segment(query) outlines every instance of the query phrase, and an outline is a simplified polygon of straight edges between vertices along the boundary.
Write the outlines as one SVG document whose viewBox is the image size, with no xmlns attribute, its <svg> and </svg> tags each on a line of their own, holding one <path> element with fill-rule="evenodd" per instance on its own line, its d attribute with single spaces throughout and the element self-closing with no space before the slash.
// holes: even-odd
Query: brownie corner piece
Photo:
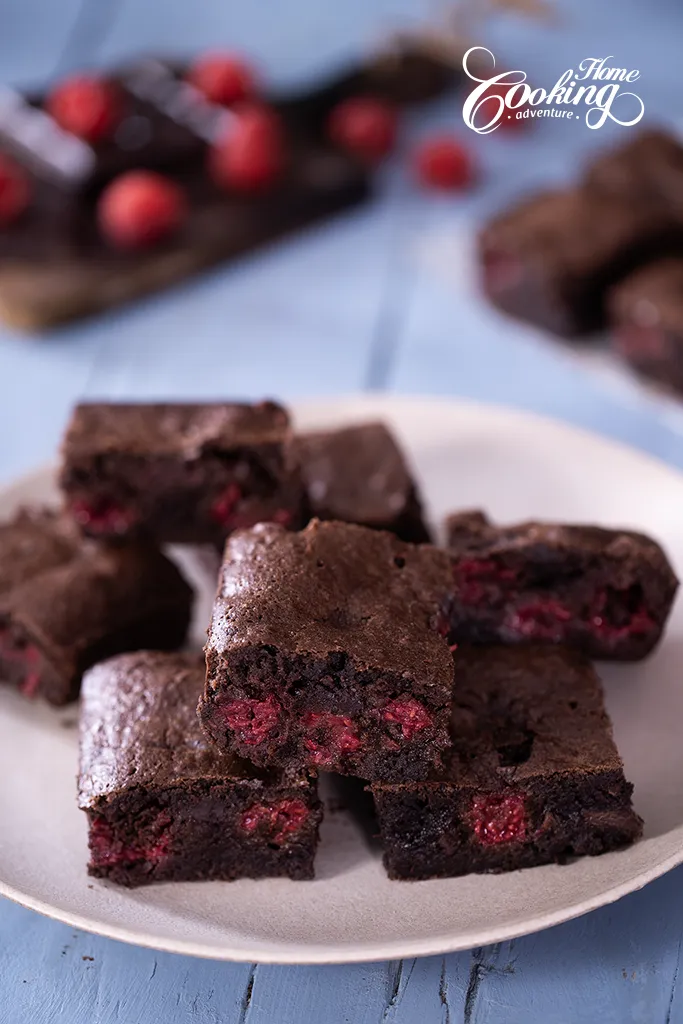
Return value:
<svg viewBox="0 0 683 1024">
<path fill-rule="evenodd" d="M 608 852 L 633 843 L 642 834 L 642 822 L 631 805 L 632 786 L 626 779 L 605 709 L 600 681 L 588 659 L 564 648 L 490 648 L 461 649 L 455 654 L 456 678 L 451 725 L 453 744 L 442 771 L 421 782 L 370 783 L 380 825 L 386 870 L 393 879 L 409 880 L 456 876 L 472 872 L 501 872 Z"/>
<path fill-rule="evenodd" d="M 638 660 L 651 652 L 661 637 L 678 588 L 678 579 L 661 545 L 645 534 L 625 529 L 609 529 L 597 526 L 530 521 L 504 526 L 494 525 L 482 512 L 469 512 L 452 515 L 446 520 L 447 542 L 452 553 L 454 586 L 450 614 L 452 642 L 473 643 L 560 643 L 575 647 L 593 657 L 616 660 Z"/>
<path fill-rule="evenodd" d="M 302 490 L 291 442 L 291 429 L 286 409 L 272 401 L 254 403 L 220 402 L 206 403 L 86 403 L 76 406 L 63 440 L 60 485 L 70 514 L 88 536 L 113 538 L 144 532 L 161 542 L 221 544 L 231 530 L 269 519 L 297 528 L 302 511 Z"/>
<path fill-rule="evenodd" d="M 169 650 L 182 646 L 189 627 L 194 593 L 174 563 L 158 550 L 148 544 L 107 545 L 83 542 L 70 560 L 32 576 L 0 597 L 0 676 L 27 697 L 40 697 L 57 706 L 77 699 L 83 672 L 97 661 L 121 652 L 147 647 Z"/>
<path fill-rule="evenodd" d="M 448 742 L 448 718 L 453 678 L 452 657 L 440 628 L 440 601 L 450 578 L 449 554 L 427 545 L 408 545 L 390 534 L 350 524 L 314 520 L 297 534 L 268 523 L 234 535 L 227 541 L 206 649 L 208 681 L 198 709 L 206 733 L 221 749 L 231 749 L 255 763 L 289 769 L 324 769 L 366 778 L 425 778 Z"/>
<path fill-rule="evenodd" d="M 283 876 L 295 880 L 312 879 L 322 811 L 315 781 L 303 774 L 287 776 L 259 771 L 244 761 L 220 753 L 206 743 L 197 721 L 196 704 L 204 679 L 203 663 L 197 655 L 139 652 L 114 658 L 96 665 L 84 678 L 80 725 L 79 807 L 87 813 L 89 828 L 90 874 L 129 887 L 160 881 L 226 880 Z"/>
<path fill-rule="evenodd" d="M 322 520 L 336 520 L 389 531 L 405 541 L 413 543 L 430 542 L 430 533 L 425 521 L 418 488 L 396 438 L 383 422 L 368 422 L 333 430 L 315 431 L 298 435 L 295 444 L 311 515 Z"/>
</svg>

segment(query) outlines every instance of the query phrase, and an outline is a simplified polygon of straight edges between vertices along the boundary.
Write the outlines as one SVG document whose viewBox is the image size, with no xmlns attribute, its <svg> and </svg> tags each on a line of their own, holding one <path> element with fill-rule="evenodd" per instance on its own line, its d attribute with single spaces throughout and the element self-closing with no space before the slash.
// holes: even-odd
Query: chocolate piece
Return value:
<svg viewBox="0 0 683 1024">
<path fill-rule="evenodd" d="M 193 404 L 150 404 L 82 403 L 75 408 L 63 442 L 60 483 L 68 509 L 87 535 L 111 538 L 146 532 L 160 542 L 221 544 L 231 530 L 270 519 L 296 527 L 301 507 L 301 486 L 290 449 L 290 428 L 286 410 L 270 401 L 257 404 L 219 403 Z"/>
<path fill-rule="evenodd" d="M 526 522 L 506 527 L 493 526 L 483 513 L 467 513 L 450 516 L 446 523 L 449 546 L 454 556 L 454 590 L 449 614 L 451 642 L 514 644 L 536 642 L 570 645 L 593 657 L 625 661 L 643 659 L 659 641 L 679 584 L 664 551 L 653 539 L 636 532 L 589 526 Z"/>
<path fill-rule="evenodd" d="M 650 129 L 638 133 L 627 142 L 610 150 L 589 165 L 583 179 L 585 186 L 599 198 L 616 196 L 628 203 L 663 209 L 681 224 L 683 220 L 683 146 L 680 140 L 660 129 Z"/>
<path fill-rule="evenodd" d="M 457 651 L 455 657 L 457 685 L 454 692 L 451 726 L 453 744 L 443 770 L 425 782 L 373 783 L 371 787 L 379 819 L 386 868 L 390 878 L 407 880 L 455 876 L 473 872 L 500 872 L 552 862 L 565 862 L 569 857 L 600 854 L 633 843 L 642 833 L 642 822 L 631 806 L 632 785 L 626 781 L 605 708 L 600 683 L 590 663 L 577 654 L 563 649 L 533 648 L 494 648 Z"/>
<path fill-rule="evenodd" d="M 323 520 L 335 520 L 355 523 L 372 528 L 388 530 L 407 542 L 418 543 L 430 541 L 430 535 L 424 520 L 418 491 L 402 452 L 390 431 L 381 423 L 366 423 L 337 430 L 309 433 L 296 438 L 296 449 L 312 515 Z"/>
<path fill-rule="evenodd" d="M 255 770 L 251 765 L 213 750 L 202 737 L 195 711 L 204 676 L 203 665 L 196 656 L 143 652 L 119 656 L 94 667 L 84 679 L 80 726 L 79 807 L 88 814 L 91 874 L 128 887 L 163 881 L 285 876 L 294 879 L 311 879 L 321 813 L 315 782 L 303 775 L 288 778 Z"/>
<path fill-rule="evenodd" d="M 453 677 L 452 659 L 446 641 L 437 633 L 439 600 L 451 581 L 449 555 L 427 545 L 407 545 L 387 533 L 352 525 L 313 520 L 302 533 L 290 533 L 269 523 L 233 535 L 227 543 L 207 643 L 207 685 L 198 710 L 206 734 L 221 750 L 232 750 L 256 763 L 290 769 L 321 768 L 368 779 L 424 778 L 448 742 L 447 725 Z"/>
<path fill-rule="evenodd" d="M 18 688 L 27 697 L 39 696 L 57 706 L 77 699 L 82 673 L 94 663 L 119 652 L 149 647 L 167 650 L 179 647 L 184 641 L 191 616 L 192 592 L 175 565 L 155 549 L 142 546 L 108 547 L 85 544 L 73 559 L 32 577 L 0 597 L 0 679 Z"/>
<path fill-rule="evenodd" d="M 683 259 L 670 258 L 653 263 L 627 277 L 612 290 L 608 297 L 608 306 L 612 348 L 640 374 L 672 390 L 683 393 Z"/>
<path fill-rule="evenodd" d="M 78 537 L 70 521 L 47 509 L 22 509 L 10 520 L 0 524 L 0 596 L 8 592 L 37 575 L 67 562 L 73 558 L 78 546 Z"/>
<path fill-rule="evenodd" d="M 617 197 L 594 195 L 586 188 L 542 193 L 526 199 L 488 223 L 480 234 L 479 249 L 483 289 L 490 301 L 504 312 L 562 335 L 580 334 L 598 328 L 604 322 L 604 297 L 606 289 L 644 260 L 683 246 L 683 232 L 665 209 L 628 202 Z"/>
</svg>

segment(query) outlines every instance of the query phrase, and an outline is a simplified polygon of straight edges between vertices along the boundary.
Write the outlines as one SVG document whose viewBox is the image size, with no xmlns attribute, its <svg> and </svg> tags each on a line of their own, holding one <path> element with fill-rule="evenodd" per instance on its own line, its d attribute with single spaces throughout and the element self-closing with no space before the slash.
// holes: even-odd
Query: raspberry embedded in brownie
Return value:
<svg viewBox="0 0 683 1024">
<path fill-rule="evenodd" d="M 448 626 L 451 639 L 457 643 L 519 643 L 538 642 L 561 643 L 576 647 L 597 658 L 635 660 L 648 654 L 659 640 L 679 584 L 662 548 L 648 536 L 625 530 L 612 530 L 591 526 L 528 522 L 505 527 L 494 526 L 482 512 L 463 512 L 448 517 L 446 524 L 448 543 L 453 556 L 454 589 L 448 614 L 441 615 L 442 630 Z"/>
<path fill-rule="evenodd" d="M 455 657 L 457 685 L 454 690 L 451 722 L 452 748 L 444 757 L 444 766 L 425 781 L 373 782 L 369 785 L 377 808 L 386 869 L 394 879 L 419 879 L 522 868 L 588 854 L 600 854 L 632 842 L 640 836 L 642 823 L 631 806 L 631 786 L 624 777 L 623 766 L 615 747 L 598 677 L 587 658 L 566 648 L 541 646 L 513 647 L 460 648 Z"/>
<path fill-rule="evenodd" d="M 197 655 L 142 652 L 117 657 L 94 666 L 84 680 L 80 727 L 79 807 L 88 814 L 91 874 L 128 887 L 157 881 L 285 876 L 294 879 L 313 878 L 313 863 L 322 811 L 317 797 L 316 784 L 303 773 L 283 777 L 274 772 L 261 772 L 235 757 L 218 752 L 204 740 L 196 717 L 196 704 L 204 679 L 203 665 Z"/>
<path fill-rule="evenodd" d="M 293 534 L 274 524 L 263 524 L 234 534 L 227 542 L 207 644 L 207 682 L 198 710 L 205 733 L 221 750 L 231 750 L 259 765 L 291 769 L 323 769 L 366 778 L 421 778 L 437 763 L 448 740 L 447 726 L 454 667 L 447 642 L 437 629 L 439 606 L 452 585 L 450 555 L 426 544 L 405 544 L 391 534 L 351 524 L 313 520 L 305 530 Z"/>
</svg>

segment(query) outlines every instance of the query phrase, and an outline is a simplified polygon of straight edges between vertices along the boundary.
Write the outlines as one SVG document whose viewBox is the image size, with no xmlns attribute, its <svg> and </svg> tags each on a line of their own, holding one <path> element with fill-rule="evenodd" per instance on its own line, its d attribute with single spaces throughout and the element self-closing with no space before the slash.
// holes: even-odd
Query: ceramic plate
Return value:
<svg viewBox="0 0 683 1024">
<path fill-rule="evenodd" d="M 683 861 L 683 684 L 680 667 L 683 656 L 683 602 L 678 601 L 666 637 L 655 655 L 642 665 L 601 667 L 618 744 L 635 787 L 635 805 L 645 822 L 645 838 L 629 850 L 562 866 L 549 866 L 506 874 L 414 883 L 390 882 L 385 878 L 378 850 L 344 811 L 327 814 L 313 882 L 297 883 L 283 880 L 166 884 L 126 892 L 86 876 L 86 819 L 76 807 L 74 778 L 77 758 L 76 707 L 55 713 L 0 687 L 0 891 L 20 903 L 75 926 L 118 939 L 171 951 L 223 959 L 291 963 L 349 962 L 442 953 L 503 940 L 567 920 L 633 891 Z M 411 456 L 434 522 L 454 508 L 483 506 L 502 522 L 533 516 L 632 527 L 649 531 L 664 544 L 680 576 L 683 569 L 683 477 L 641 454 L 560 424 L 499 408 L 429 399 L 366 397 L 302 404 L 294 411 L 299 427 L 328 426 L 379 416 L 396 430 Z M 0 493 L 0 517 L 5 518 L 20 502 L 55 499 L 52 472 L 43 471 Z M 185 564 L 202 590 L 195 635 L 199 642 L 207 620 L 211 585 L 206 566 L 185 556 Z"/>
</svg>

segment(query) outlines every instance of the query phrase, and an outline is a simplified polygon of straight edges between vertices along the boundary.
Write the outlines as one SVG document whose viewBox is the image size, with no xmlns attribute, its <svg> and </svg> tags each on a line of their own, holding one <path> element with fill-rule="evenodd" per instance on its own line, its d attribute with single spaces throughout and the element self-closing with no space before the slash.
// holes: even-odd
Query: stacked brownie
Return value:
<svg viewBox="0 0 683 1024">
<path fill-rule="evenodd" d="M 483 288 L 489 299 L 502 311 L 562 335 L 577 336 L 607 325 L 615 330 L 614 348 L 643 375 L 683 391 L 679 352 L 683 298 L 680 266 L 683 249 L 683 150 L 680 141 L 662 130 L 648 130 L 591 163 L 577 186 L 530 196 L 485 225 L 478 239 Z"/>
<path fill-rule="evenodd" d="M 629 661 L 647 655 L 660 639 L 678 583 L 660 545 L 642 534 L 587 526 L 529 522 L 498 528 L 479 510 L 448 517 L 446 548 L 430 545 L 417 487 L 401 449 L 384 424 L 372 423 L 295 436 L 284 407 L 265 402 L 77 406 L 64 439 L 61 473 L 65 512 L 24 511 L 0 529 L 0 672 L 28 696 L 40 694 L 55 704 L 76 698 L 83 673 L 79 801 L 89 820 L 90 873 L 130 887 L 154 881 L 277 876 L 311 878 L 321 816 L 316 777 L 326 771 L 362 779 L 375 800 L 389 877 L 410 879 L 512 869 L 611 850 L 637 839 L 640 829 L 590 657 Z M 203 663 L 197 655 L 170 653 L 184 642 L 192 591 L 157 545 L 168 542 L 224 547 Z"/>
</svg>

